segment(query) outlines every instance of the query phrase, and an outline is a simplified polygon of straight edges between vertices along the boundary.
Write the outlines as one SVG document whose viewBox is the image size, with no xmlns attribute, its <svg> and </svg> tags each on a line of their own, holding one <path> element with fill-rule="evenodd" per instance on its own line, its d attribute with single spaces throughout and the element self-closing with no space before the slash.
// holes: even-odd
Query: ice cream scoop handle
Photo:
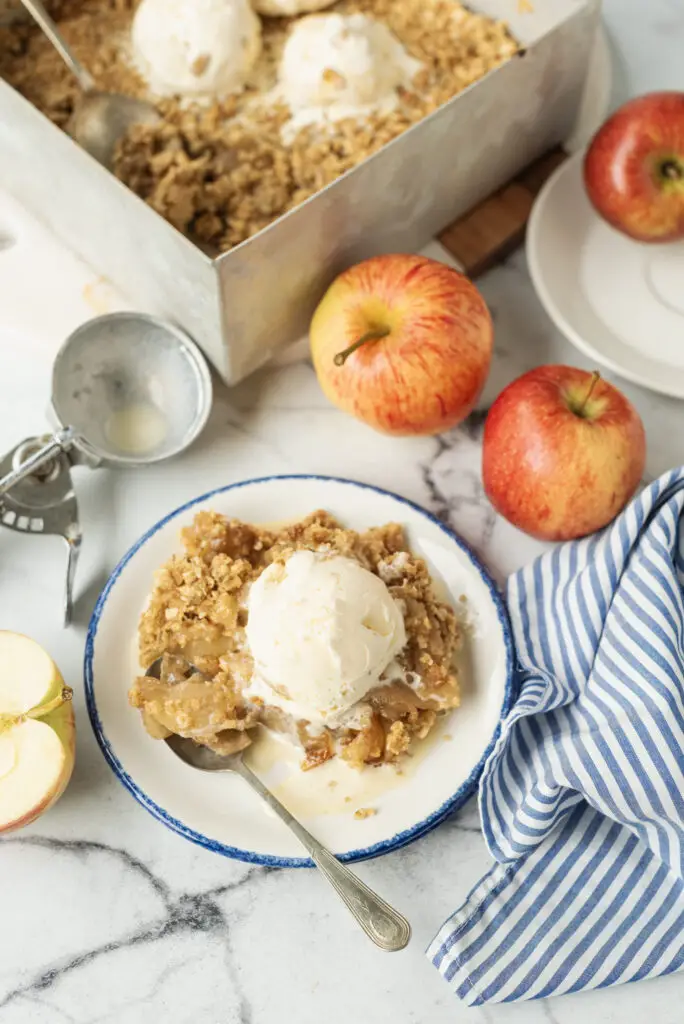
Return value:
<svg viewBox="0 0 684 1024">
<path fill-rule="evenodd" d="M 368 887 L 334 856 L 300 824 L 251 770 L 241 760 L 235 770 L 240 774 L 293 832 L 305 848 L 318 868 L 336 891 L 367 935 L 377 946 L 386 951 L 397 951 L 404 948 L 409 942 L 411 931 L 408 921 Z"/>
<path fill-rule="evenodd" d="M 21 481 L 32 475 L 59 455 L 68 450 L 74 442 L 75 434 L 72 428 L 68 427 L 58 431 L 40 448 L 0 480 L 0 497 Z"/>
</svg>

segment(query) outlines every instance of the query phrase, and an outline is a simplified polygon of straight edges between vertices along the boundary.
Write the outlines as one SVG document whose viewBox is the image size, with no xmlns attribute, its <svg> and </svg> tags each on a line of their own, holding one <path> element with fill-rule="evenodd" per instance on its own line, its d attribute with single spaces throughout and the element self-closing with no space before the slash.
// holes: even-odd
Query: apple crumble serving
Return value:
<svg viewBox="0 0 684 1024">
<path fill-rule="evenodd" d="M 505 24 L 467 9 L 457 0 L 336 0 L 318 14 L 292 17 L 261 17 L 245 8 L 249 0 L 224 0 L 240 29 L 241 49 L 227 45 L 239 32 L 216 31 L 215 53 L 199 52 L 193 63 L 183 66 L 170 17 L 181 0 L 169 4 L 168 18 L 159 16 L 163 0 L 52 0 L 50 7 L 68 43 L 102 89 L 152 100 L 162 117 L 158 125 L 135 126 L 121 144 L 113 167 L 117 176 L 167 220 L 213 256 L 234 247 L 307 199 L 515 54 L 519 48 Z M 78 94 L 77 84 L 47 39 L 33 23 L 18 22 L 0 30 L 0 74 L 60 127 L 66 129 Z M 134 32 L 138 9 L 155 2 L 149 18 Z M 202 0 L 202 18 L 216 15 L 218 0 Z M 165 76 L 160 85 L 147 59 L 156 60 Z M 210 37 L 206 22 L 193 33 Z M 256 11 L 274 9 L 254 1 Z"/>
<path fill-rule="evenodd" d="M 392 523 L 360 533 L 344 527 L 323 510 L 279 529 L 261 528 L 203 510 L 182 533 L 183 551 L 161 569 L 139 627 L 139 654 L 142 667 L 163 657 L 161 678 L 139 677 L 129 692 L 130 703 L 141 711 L 146 730 L 157 739 L 176 733 L 225 754 L 243 750 L 258 738 L 258 726 L 273 730 L 302 747 L 302 769 L 311 769 L 337 755 L 355 768 L 397 761 L 432 730 L 439 715 L 459 706 L 459 683 L 453 661 L 462 636 L 453 608 L 437 598 L 425 561 L 410 553 L 401 526 Z M 189 663 L 200 671 L 190 675 Z"/>
</svg>

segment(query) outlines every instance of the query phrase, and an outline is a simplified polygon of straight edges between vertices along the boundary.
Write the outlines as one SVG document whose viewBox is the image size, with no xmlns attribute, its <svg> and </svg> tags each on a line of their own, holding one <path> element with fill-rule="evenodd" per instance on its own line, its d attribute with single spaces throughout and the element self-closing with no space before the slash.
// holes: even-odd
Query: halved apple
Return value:
<svg viewBox="0 0 684 1024">
<path fill-rule="evenodd" d="M 64 791 L 73 770 L 75 747 L 75 727 L 70 688 L 66 686 L 56 665 L 45 651 L 34 641 L 22 635 L 0 630 L 0 833 L 16 830 L 33 821 L 53 804 Z"/>
</svg>

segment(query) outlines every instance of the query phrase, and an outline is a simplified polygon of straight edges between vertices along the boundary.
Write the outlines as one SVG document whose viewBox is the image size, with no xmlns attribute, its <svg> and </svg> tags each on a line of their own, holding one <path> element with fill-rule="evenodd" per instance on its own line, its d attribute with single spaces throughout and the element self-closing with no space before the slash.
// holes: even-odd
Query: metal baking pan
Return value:
<svg viewBox="0 0 684 1024">
<path fill-rule="evenodd" d="M 416 250 L 443 227 L 492 192 L 569 133 L 578 109 L 599 13 L 599 0 L 532 0 L 531 6 L 514 0 L 472 0 L 472 9 L 507 21 L 524 50 L 414 126 L 364 162 L 253 237 L 212 260 L 96 162 L 5 82 L 0 81 L 0 182 L 95 269 L 122 290 L 143 311 L 168 317 L 191 333 L 227 383 L 234 384 L 305 332 L 314 306 L 335 274 L 353 262 L 381 252 Z"/>
</svg>

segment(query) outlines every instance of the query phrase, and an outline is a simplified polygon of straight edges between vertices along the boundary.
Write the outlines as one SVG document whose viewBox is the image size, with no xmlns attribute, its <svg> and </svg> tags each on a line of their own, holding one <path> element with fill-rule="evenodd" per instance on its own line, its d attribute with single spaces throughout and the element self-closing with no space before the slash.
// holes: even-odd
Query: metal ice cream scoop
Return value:
<svg viewBox="0 0 684 1024">
<path fill-rule="evenodd" d="M 238 775 L 245 781 L 291 830 L 309 854 L 315 865 L 336 891 L 365 933 L 380 948 L 389 952 L 398 951 L 406 947 L 411 937 L 411 929 L 407 919 L 368 887 L 311 834 L 300 823 L 263 783 L 259 777 L 244 763 L 241 752 L 223 756 L 187 738 L 172 734 L 165 739 L 166 744 L 179 759 L 192 768 L 206 772 L 230 772 Z M 163 658 L 159 658 L 147 668 L 146 675 L 160 679 Z M 204 674 L 189 662 L 185 662 L 185 677 Z"/>
<path fill-rule="evenodd" d="M 123 467 L 145 466 L 172 457 L 190 446 L 205 425 L 211 409 L 212 387 L 208 366 L 196 345 L 179 329 L 149 315 L 121 312 L 96 318 L 79 327 L 63 344 L 53 366 L 51 411 L 60 428 L 51 436 L 24 439 L 0 461 L 0 525 L 25 533 L 50 533 L 65 537 L 69 554 L 65 603 L 65 622 L 71 619 L 72 588 L 81 536 L 76 499 L 70 475 L 72 465 Z"/>
<path fill-rule="evenodd" d="M 67 129 L 76 142 L 96 159 L 107 167 L 111 166 L 117 142 L 123 137 L 132 125 L 139 123 L 155 123 L 160 120 L 158 113 L 151 104 L 131 97 L 99 90 L 93 78 L 77 59 L 40 0 L 20 0 L 24 5 L 63 59 L 80 85 L 82 92 Z"/>
</svg>

